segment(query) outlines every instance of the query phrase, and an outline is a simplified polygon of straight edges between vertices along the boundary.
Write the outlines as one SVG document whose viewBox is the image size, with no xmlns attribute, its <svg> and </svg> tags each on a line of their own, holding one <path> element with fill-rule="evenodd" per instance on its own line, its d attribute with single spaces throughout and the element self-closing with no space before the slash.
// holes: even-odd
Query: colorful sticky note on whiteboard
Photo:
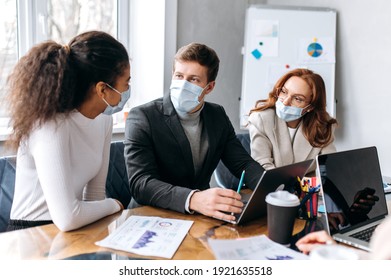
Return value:
<svg viewBox="0 0 391 280">
<path fill-rule="evenodd" d="M 256 59 L 260 59 L 262 55 L 262 53 L 257 49 L 255 49 L 251 52 L 252 54 Z"/>
</svg>

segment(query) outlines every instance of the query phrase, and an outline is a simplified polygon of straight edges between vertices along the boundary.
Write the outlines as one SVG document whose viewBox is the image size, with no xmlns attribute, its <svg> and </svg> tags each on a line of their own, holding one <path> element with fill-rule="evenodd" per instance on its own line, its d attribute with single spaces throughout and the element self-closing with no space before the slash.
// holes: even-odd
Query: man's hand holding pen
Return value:
<svg viewBox="0 0 391 280">
<path fill-rule="evenodd" d="M 234 190 L 219 188 L 213 188 L 206 190 L 194 193 L 190 199 L 190 210 L 195 211 L 204 215 L 224 220 L 234 221 L 236 219 L 234 215 L 235 214 L 241 213 L 242 209 L 244 205 L 241 200 L 240 191 L 244 183 L 245 170 L 243 169 L 236 193 Z"/>
</svg>

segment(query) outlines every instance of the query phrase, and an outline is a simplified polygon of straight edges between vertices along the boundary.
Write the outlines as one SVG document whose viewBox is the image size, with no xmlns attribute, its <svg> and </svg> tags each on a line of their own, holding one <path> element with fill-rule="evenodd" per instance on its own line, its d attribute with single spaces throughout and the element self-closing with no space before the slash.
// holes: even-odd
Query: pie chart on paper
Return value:
<svg viewBox="0 0 391 280">
<path fill-rule="evenodd" d="M 318 57 L 322 54 L 323 50 L 322 46 L 318 43 L 312 43 L 308 46 L 307 51 L 307 53 L 312 57 Z"/>
</svg>

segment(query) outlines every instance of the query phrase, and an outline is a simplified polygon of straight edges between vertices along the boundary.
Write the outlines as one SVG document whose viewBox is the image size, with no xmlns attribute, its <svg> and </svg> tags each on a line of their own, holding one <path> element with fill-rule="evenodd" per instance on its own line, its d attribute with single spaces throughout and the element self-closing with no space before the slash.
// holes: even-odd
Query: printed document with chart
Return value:
<svg viewBox="0 0 391 280">
<path fill-rule="evenodd" d="M 304 260 L 308 259 L 308 256 L 293 250 L 271 240 L 265 235 L 255 236 L 246 238 L 228 239 L 208 239 L 208 243 L 212 250 L 217 260 Z"/>
<path fill-rule="evenodd" d="M 125 222 L 102 240 L 95 243 L 100 246 L 142 255 L 168 258 L 172 258 L 181 243 L 194 222 L 193 221 L 147 216 L 130 216 Z"/>
</svg>

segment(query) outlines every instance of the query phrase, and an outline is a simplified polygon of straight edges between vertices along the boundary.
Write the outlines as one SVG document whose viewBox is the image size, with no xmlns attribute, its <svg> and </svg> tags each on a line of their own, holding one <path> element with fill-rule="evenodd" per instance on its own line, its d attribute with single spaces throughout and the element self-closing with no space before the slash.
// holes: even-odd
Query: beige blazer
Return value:
<svg viewBox="0 0 391 280">
<path fill-rule="evenodd" d="M 312 147 L 303 134 L 301 126 L 299 126 L 292 142 L 287 124 L 277 116 L 274 109 L 268 109 L 264 111 L 251 113 L 248 120 L 248 126 L 251 143 L 251 156 L 266 169 L 270 169 L 310 159 L 313 159 L 319 154 L 331 153 L 336 151 L 334 143 L 334 134 L 332 142 L 328 146 L 321 148 Z"/>
</svg>

